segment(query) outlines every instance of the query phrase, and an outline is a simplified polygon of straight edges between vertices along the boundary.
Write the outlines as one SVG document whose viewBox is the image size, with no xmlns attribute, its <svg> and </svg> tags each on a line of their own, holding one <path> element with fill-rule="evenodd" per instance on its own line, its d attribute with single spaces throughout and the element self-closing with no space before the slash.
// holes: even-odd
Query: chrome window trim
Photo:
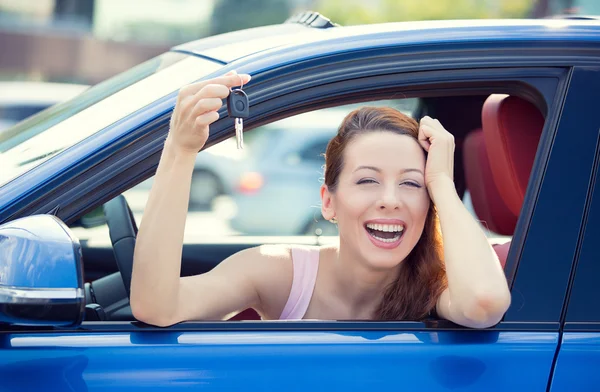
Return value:
<svg viewBox="0 0 600 392">
<path fill-rule="evenodd" d="M 47 301 L 76 300 L 84 299 L 84 290 L 80 288 L 30 288 L 10 286 L 0 285 L 0 303 L 10 303 L 14 304 L 19 303 L 32 303 L 40 300 Z"/>
</svg>

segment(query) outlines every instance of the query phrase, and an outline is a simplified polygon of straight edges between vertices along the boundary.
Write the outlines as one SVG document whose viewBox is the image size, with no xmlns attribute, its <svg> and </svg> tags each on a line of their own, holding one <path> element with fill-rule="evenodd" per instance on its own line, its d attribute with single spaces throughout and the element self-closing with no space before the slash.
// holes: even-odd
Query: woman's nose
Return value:
<svg viewBox="0 0 600 392">
<path fill-rule="evenodd" d="M 378 203 L 380 209 L 399 209 L 400 207 L 401 201 L 397 192 L 397 186 L 386 186 L 382 194 Z"/>
</svg>

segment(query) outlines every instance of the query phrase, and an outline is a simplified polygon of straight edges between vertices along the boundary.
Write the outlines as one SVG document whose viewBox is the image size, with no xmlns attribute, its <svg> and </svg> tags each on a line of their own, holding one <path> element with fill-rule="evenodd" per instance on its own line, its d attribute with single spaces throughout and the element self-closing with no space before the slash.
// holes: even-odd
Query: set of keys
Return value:
<svg viewBox="0 0 600 392">
<path fill-rule="evenodd" d="M 234 118 L 237 143 L 237 149 L 243 149 L 243 119 L 249 117 L 249 101 L 246 93 L 242 90 L 243 86 L 243 81 L 239 88 L 231 89 L 227 101 L 228 117 Z"/>
</svg>

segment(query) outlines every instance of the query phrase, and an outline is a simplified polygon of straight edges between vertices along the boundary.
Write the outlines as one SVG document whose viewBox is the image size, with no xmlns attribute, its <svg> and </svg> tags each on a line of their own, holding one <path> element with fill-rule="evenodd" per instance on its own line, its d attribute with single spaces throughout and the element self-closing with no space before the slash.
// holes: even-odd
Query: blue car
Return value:
<svg viewBox="0 0 600 392">
<path fill-rule="evenodd" d="M 437 21 L 342 27 L 315 13 L 304 13 L 281 24 L 225 34 L 185 44 L 90 89 L 74 99 L 43 112 L 17 126 L 0 143 L 0 389 L 4 391 L 205 390 L 280 390 L 589 391 L 600 386 L 600 262 L 600 176 L 600 117 L 596 111 L 600 97 L 600 22 L 593 20 Z M 137 224 L 123 194 L 154 175 L 180 87 L 234 70 L 252 75 L 252 82 L 245 86 L 251 105 L 244 127 L 250 137 L 253 129 L 304 113 L 351 104 L 372 104 L 380 100 L 419 99 L 415 117 L 427 115 L 437 118 L 455 136 L 455 184 L 459 196 L 468 195 L 499 256 L 512 292 L 512 304 L 502 321 L 489 329 L 473 330 L 439 319 L 388 321 L 338 320 L 261 321 L 250 308 L 231 320 L 185 322 L 164 329 L 134 320 L 128 299 Z M 315 236 L 248 236 L 235 234 L 184 240 L 182 276 L 206 272 L 235 251 L 269 242 L 312 243 L 322 240 Z M 234 135 L 233 121 L 222 106 L 220 119 L 213 125 L 206 149 Z M 105 227 L 110 241 L 96 242 L 75 234 Z"/>
</svg>

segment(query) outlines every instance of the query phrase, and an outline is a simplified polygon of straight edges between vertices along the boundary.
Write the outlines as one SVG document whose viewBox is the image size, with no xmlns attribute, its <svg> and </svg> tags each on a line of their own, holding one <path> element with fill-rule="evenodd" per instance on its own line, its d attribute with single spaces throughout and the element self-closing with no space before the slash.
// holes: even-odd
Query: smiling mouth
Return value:
<svg viewBox="0 0 600 392">
<path fill-rule="evenodd" d="M 365 228 L 370 236 L 376 240 L 385 243 L 394 243 L 400 240 L 400 239 L 404 233 L 404 226 L 400 225 L 392 225 L 370 224 L 366 224 Z"/>
</svg>

